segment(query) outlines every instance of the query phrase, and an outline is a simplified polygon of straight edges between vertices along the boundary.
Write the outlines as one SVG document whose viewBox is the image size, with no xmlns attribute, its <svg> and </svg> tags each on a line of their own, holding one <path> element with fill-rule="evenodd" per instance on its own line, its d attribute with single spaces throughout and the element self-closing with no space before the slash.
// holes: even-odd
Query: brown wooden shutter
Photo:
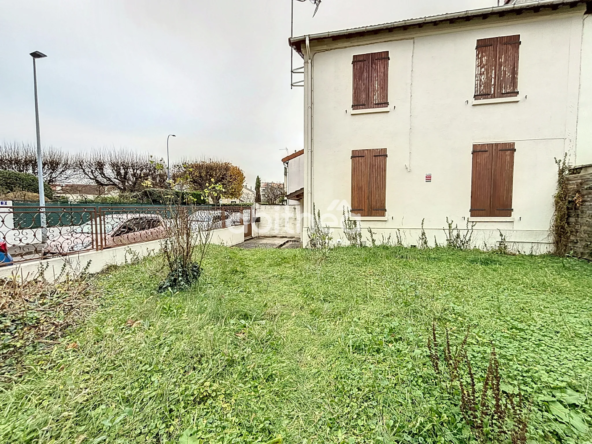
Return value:
<svg viewBox="0 0 592 444">
<path fill-rule="evenodd" d="M 518 86 L 519 54 L 520 44 L 520 35 L 504 37 L 498 38 L 498 55 L 497 92 L 496 97 L 515 97 L 519 95 Z"/>
<path fill-rule="evenodd" d="M 353 66 L 353 97 L 352 110 L 369 108 L 371 106 L 369 94 L 370 71 L 371 63 L 371 54 L 364 54 L 362 55 L 354 55 L 352 64 Z"/>
<path fill-rule="evenodd" d="M 497 63 L 497 39 L 493 38 L 481 39 L 477 41 L 476 52 L 477 50 L 476 69 L 475 92 L 475 99 L 479 100 L 484 99 L 490 99 L 494 97 L 495 93 L 495 74 Z"/>
<path fill-rule="evenodd" d="M 485 217 L 492 216 L 491 211 L 492 175 L 492 167 L 494 146 L 490 144 L 477 144 L 473 146 L 472 177 L 471 212 L 471 217 Z"/>
<path fill-rule="evenodd" d="M 371 108 L 381 108 L 389 106 L 388 97 L 388 82 L 389 60 L 389 52 L 385 51 L 371 54 L 371 77 L 370 88 Z"/>
<path fill-rule="evenodd" d="M 386 184 L 387 162 L 387 149 L 375 149 L 373 150 L 369 150 L 370 154 L 370 178 L 370 216 L 379 217 L 384 217 L 386 214 Z"/>
<path fill-rule="evenodd" d="M 351 158 L 352 160 L 352 186 L 351 199 L 352 213 L 361 216 L 370 216 L 369 197 L 370 192 L 369 183 L 369 174 L 370 160 L 368 150 L 353 150 Z"/>
<path fill-rule="evenodd" d="M 513 210 L 513 183 L 515 148 L 515 143 L 508 143 L 504 144 L 495 144 L 493 154 L 493 167 L 492 165 L 493 175 L 492 206 L 492 216 L 497 217 L 511 217 Z"/>
</svg>

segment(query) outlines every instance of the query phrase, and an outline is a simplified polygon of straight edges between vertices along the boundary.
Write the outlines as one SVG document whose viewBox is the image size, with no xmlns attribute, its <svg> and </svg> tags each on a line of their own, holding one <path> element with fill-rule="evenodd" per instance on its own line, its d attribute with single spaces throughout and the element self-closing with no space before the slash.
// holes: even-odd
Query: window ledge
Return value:
<svg viewBox="0 0 592 444">
<path fill-rule="evenodd" d="M 383 113 L 390 112 L 390 107 L 386 107 L 382 108 L 375 108 L 367 109 L 351 110 L 351 115 L 365 114 L 378 113 Z"/>
<path fill-rule="evenodd" d="M 506 103 L 515 103 L 520 102 L 521 99 L 519 95 L 515 97 L 499 98 L 491 99 L 487 99 L 479 100 L 473 99 L 472 104 L 472 106 L 488 105 Z"/>
<path fill-rule="evenodd" d="M 469 222 L 514 222 L 516 218 L 512 217 L 469 217 Z"/>
<path fill-rule="evenodd" d="M 388 221 L 388 216 L 380 217 L 366 216 L 368 217 L 360 217 L 356 219 L 360 221 L 362 222 L 367 221 Z"/>
</svg>

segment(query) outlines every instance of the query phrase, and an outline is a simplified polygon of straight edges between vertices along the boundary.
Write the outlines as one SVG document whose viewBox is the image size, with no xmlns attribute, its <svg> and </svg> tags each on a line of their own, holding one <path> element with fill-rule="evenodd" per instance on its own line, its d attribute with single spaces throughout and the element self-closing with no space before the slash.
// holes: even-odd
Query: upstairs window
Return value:
<svg viewBox="0 0 592 444">
<path fill-rule="evenodd" d="M 384 108 L 389 106 L 388 97 L 388 87 L 389 51 L 383 52 L 355 55 L 352 62 L 353 68 L 353 99 L 352 110 L 379 108 Z"/>
<path fill-rule="evenodd" d="M 352 151 L 352 178 L 351 213 L 363 217 L 382 217 L 386 216 L 386 195 L 387 153 L 387 149 L 367 149 L 365 150 L 356 150 Z"/>
<path fill-rule="evenodd" d="M 518 78 L 520 39 L 520 35 L 502 37 L 477 40 L 476 53 L 476 71 L 475 94 L 474 98 L 478 100 L 515 97 L 519 95 L 518 86 Z"/>
<path fill-rule="evenodd" d="M 502 143 L 500 144 L 479 144 L 473 146 L 472 186 L 471 205 L 471 217 L 511 217 L 513 210 L 512 205 L 513 195 L 514 156 L 516 151 L 514 143 Z"/>
</svg>

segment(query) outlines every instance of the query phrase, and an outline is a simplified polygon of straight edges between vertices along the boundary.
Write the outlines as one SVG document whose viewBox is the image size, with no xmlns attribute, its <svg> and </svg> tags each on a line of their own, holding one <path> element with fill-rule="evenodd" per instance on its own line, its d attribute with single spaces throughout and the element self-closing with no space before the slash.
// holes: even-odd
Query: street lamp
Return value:
<svg viewBox="0 0 592 444">
<path fill-rule="evenodd" d="M 47 239 L 47 225 L 45 211 L 45 202 L 44 187 L 43 172 L 42 155 L 40 137 L 39 112 L 38 103 L 37 81 L 36 72 L 36 59 L 40 59 L 48 56 L 38 51 L 30 53 L 33 59 L 34 77 L 35 109 L 36 119 L 37 154 L 38 174 L 39 199 L 40 213 L 40 223 L 42 231 L 42 243 L 46 243 Z"/>
<path fill-rule="evenodd" d="M 170 166 L 169 147 L 169 139 L 172 135 L 172 137 L 176 137 L 177 136 L 173 134 L 169 134 L 167 137 L 167 179 L 169 182 L 169 187 L 170 185 L 171 178 L 170 171 Z"/>
</svg>

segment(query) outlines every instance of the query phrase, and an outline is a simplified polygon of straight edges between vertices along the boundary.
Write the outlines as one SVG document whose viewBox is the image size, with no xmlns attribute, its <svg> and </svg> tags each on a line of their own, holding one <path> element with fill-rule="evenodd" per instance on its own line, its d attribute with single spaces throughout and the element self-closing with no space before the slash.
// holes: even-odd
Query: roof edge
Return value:
<svg viewBox="0 0 592 444">
<path fill-rule="evenodd" d="M 282 159 L 282 163 L 285 163 L 304 154 L 304 149 L 298 151 L 283 158 Z"/>
<path fill-rule="evenodd" d="M 580 4 L 585 4 L 590 3 L 590 0 L 542 0 L 529 3 L 484 8 L 424 17 L 420 18 L 386 23 L 384 24 L 333 31 L 308 35 L 310 41 L 338 37 L 345 37 L 349 35 L 358 34 L 374 33 L 394 29 L 461 19 L 468 19 L 491 15 L 501 14 L 546 8 L 557 9 L 558 7 L 568 5 L 574 7 Z M 289 38 L 289 45 L 297 51 L 302 56 L 300 45 L 306 40 L 307 35 Z"/>
</svg>

